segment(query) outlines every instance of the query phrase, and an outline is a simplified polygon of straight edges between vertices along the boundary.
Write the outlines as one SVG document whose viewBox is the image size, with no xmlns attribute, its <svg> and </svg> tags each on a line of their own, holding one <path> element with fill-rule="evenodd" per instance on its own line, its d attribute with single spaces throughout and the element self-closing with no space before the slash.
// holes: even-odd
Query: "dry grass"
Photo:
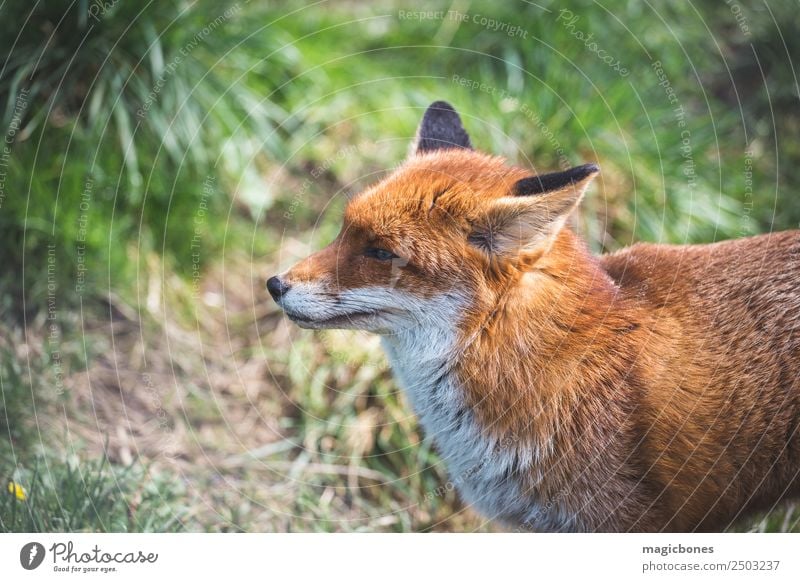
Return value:
<svg viewBox="0 0 800 582">
<path fill-rule="evenodd" d="M 85 312 L 84 319 L 73 322 L 80 335 L 61 345 L 77 351 L 88 345 L 86 370 L 76 369 L 65 377 L 66 398 L 56 414 L 39 414 L 45 434 L 65 434 L 64 449 L 97 458 L 105 453 L 116 465 L 143 464 L 152 472 L 182 482 L 187 495 L 179 518 L 188 530 L 303 531 L 466 531 L 490 529 L 482 520 L 460 506 L 452 489 L 443 496 L 427 495 L 446 482 L 445 472 L 428 444 L 422 442 L 415 421 L 392 381 L 375 338 L 333 332 L 317 335 L 292 327 L 267 298 L 261 281 L 276 266 L 264 263 L 262 272 L 251 273 L 251 261 L 244 253 L 234 252 L 207 270 L 195 298 L 190 281 L 164 273 L 163 265 L 152 257 L 143 289 L 151 290 L 145 308 L 138 312 L 118 296 L 110 299 L 107 312 Z M 28 329 L 30 349 L 45 355 L 43 320 Z"/>
</svg>

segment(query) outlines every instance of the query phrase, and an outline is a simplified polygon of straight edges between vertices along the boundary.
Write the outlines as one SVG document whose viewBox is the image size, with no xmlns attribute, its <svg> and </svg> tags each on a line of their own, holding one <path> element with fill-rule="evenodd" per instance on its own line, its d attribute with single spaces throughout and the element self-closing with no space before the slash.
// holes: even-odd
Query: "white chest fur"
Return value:
<svg viewBox="0 0 800 582">
<path fill-rule="evenodd" d="M 446 464 L 452 485 L 456 487 L 463 499 L 488 518 L 518 525 L 529 521 L 534 528 L 558 529 L 565 524 L 565 519 L 556 503 L 539 504 L 535 491 L 525 489 L 521 475 L 530 475 L 530 469 L 537 456 L 513 435 L 497 438 L 491 437 L 481 430 L 465 401 L 463 391 L 453 371 L 453 363 L 456 357 L 454 332 L 444 328 L 422 326 L 384 337 L 382 342 L 396 377 L 408 396 L 428 438 L 433 439 Z"/>
</svg>

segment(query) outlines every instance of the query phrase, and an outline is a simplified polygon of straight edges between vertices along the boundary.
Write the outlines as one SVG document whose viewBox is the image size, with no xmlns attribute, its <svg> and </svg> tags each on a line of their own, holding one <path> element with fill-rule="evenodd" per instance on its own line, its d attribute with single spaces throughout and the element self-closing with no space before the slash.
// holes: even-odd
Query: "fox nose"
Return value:
<svg viewBox="0 0 800 582">
<path fill-rule="evenodd" d="M 276 276 L 268 278 L 266 285 L 267 289 L 274 300 L 277 301 L 286 293 L 290 290 L 290 285 L 289 285 Z"/>
</svg>

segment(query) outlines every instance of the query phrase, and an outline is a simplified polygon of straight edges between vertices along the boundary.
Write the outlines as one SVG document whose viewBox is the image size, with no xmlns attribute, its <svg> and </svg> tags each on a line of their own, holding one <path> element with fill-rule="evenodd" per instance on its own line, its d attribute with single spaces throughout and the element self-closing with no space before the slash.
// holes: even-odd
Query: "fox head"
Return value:
<svg viewBox="0 0 800 582">
<path fill-rule="evenodd" d="M 600 169 L 592 163 L 556 173 L 533 175 L 527 170 L 506 164 L 505 160 L 475 151 L 456 111 L 449 104 L 440 101 L 428 106 L 418 130 L 416 141 L 408 160 L 388 177 L 351 199 L 346 207 L 340 233 L 328 246 L 266 282 L 269 293 L 292 321 L 305 328 L 359 329 L 384 334 L 398 333 L 410 327 L 431 325 L 452 326 L 461 315 L 490 306 L 516 279 L 544 264 L 565 222 L 581 200 L 585 189 Z"/>
</svg>

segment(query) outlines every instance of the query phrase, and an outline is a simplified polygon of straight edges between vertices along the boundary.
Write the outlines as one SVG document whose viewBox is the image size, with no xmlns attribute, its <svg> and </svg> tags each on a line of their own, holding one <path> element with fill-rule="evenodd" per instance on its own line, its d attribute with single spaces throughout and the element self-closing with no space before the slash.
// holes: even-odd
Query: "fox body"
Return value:
<svg viewBox="0 0 800 582">
<path fill-rule="evenodd" d="M 522 531 L 683 531 L 724 529 L 744 513 L 767 508 L 800 492 L 800 234 L 792 231 L 706 245 L 678 246 L 642 243 L 610 255 L 594 257 L 566 222 L 599 169 L 592 164 L 540 177 L 474 150 L 456 112 L 443 101 L 429 106 L 418 132 L 416 151 L 391 175 L 348 202 L 340 235 L 327 247 L 267 282 L 269 291 L 291 319 L 306 328 L 349 328 L 378 332 L 393 369 L 427 432 L 434 440 L 462 497 L 484 515 Z"/>
</svg>

